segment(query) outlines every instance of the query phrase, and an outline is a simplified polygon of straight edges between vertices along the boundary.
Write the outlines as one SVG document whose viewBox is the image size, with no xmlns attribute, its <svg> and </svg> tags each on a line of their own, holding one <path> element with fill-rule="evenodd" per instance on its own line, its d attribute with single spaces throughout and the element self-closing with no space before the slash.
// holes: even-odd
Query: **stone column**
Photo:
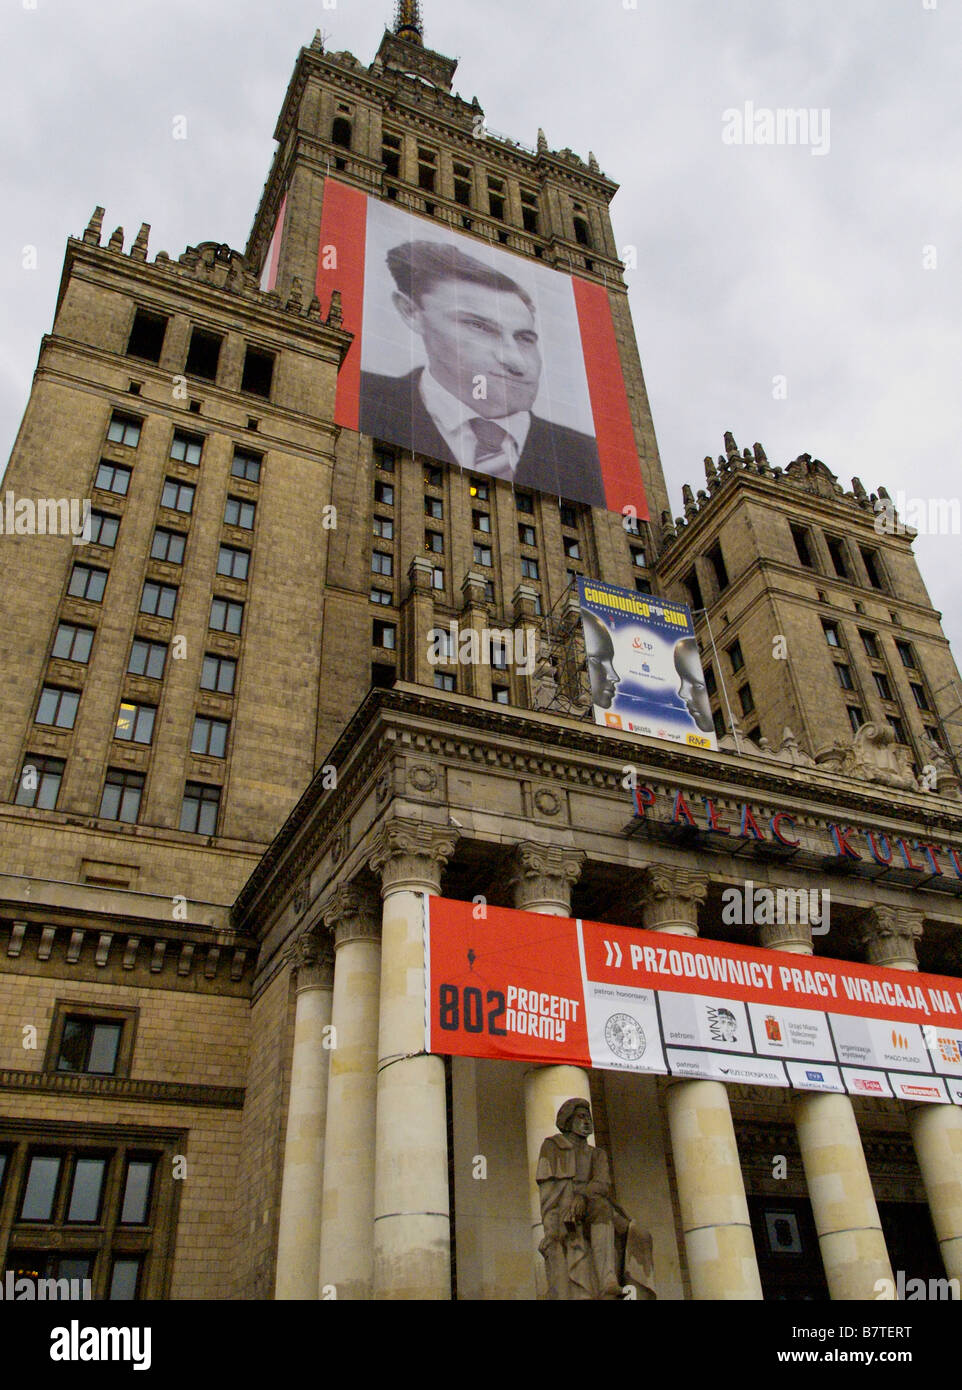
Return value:
<svg viewBox="0 0 962 1390">
<path fill-rule="evenodd" d="M 761 1300 L 762 1292 L 738 1151 L 726 1088 L 717 1080 L 669 1080 L 666 1094 L 669 1128 L 690 1281 L 694 1300 Z M 694 938 L 698 933 L 698 908 L 707 898 L 708 876 L 702 872 L 665 865 L 651 865 L 644 871 L 639 901 L 644 929 Z"/>
<path fill-rule="evenodd" d="M 473 631 L 479 660 L 458 665 L 458 689 L 466 695 L 482 699 L 490 700 L 492 696 L 492 673 L 490 648 L 482 639 L 482 633 L 490 627 L 488 610 L 485 601 L 485 579 L 475 571 L 468 571 L 461 584 L 462 608 L 458 618 L 459 634 L 468 631 Z"/>
<path fill-rule="evenodd" d="M 845 1094 L 792 1091 L 792 1106 L 809 1198 L 811 1202 L 827 1284 L 832 1300 L 873 1300 L 876 1296 L 876 1281 L 891 1278 L 891 1268 L 851 1098 Z M 814 954 L 809 923 L 774 923 L 760 927 L 760 944 L 766 948 L 808 955 Z"/>
<path fill-rule="evenodd" d="M 590 1102 L 589 1076 L 584 1069 L 566 1065 L 533 1067 L 525 1076 L 525 1128 L 535 1266 L 535 1285 L 537 1298 L 544 1299 L 547 1293 L 546 1266 L 539 1247 L 544 1237 L 536 1175 L 539 1153 L 544 1139 L 556 1132 L 555 1117 L 564 1100 L 577 1096 Z M 570 888 L 580 875 L 585 856 L 582 851 L 546 846 L 533 842 L 522 842 L 516 846 L 508 877 L 516 909 L 547 915 L 570 916 Z"/>
<path fill-rule="evenodd" d="M 292 1065 L 279 1220 L 275 1298 L 279 1300 L 313 1300 L 317 1298 L 329 1052 L 325 1047 L 325 1031 L 331 1020 L 334 958 L 328 934 L 314 929 L 300 934 L 295 944 L 297 977 Z"/>
<path fill-rule="evenodd" d="M 962 1111 L 954 1105 L 905 1103 L 904 1107 L 932 1218 L 947 1274 L 962 1281 Z M 919 970 L 915 944 L 923 934 L 923 913 L 877 905 L 868 915 L 862 935 L 869 963 L 908 971 Z"/>
<path fill-rule="evenodd" d="M 442 866 L 455 849 L 456 831 L 417 820 L 397 818 L 385 823 L 370 863 L 373 870 L 381 874 L 383 903 L 378 1041 L 374 1221 L 374 1298 L 389 1300 L 441 1300 L 450 1298 L 450 1243 L 444 1059 L 424 1052 L 424 914 L 422 894 L 438 895 Z"/>
<path fill-rule="evenodd" d="M 323 920 L 333 932 L 335 957 L 325 1163 L 324 1172 L 319 1288 L 334 1287 L 338 1300 L 371 1300 L 373 1284 L 373 1260 L 378 1018 L 380 975 L 380 904 L 375 891 L 347 883 L 338 888 L 326 906 Z"/>
</svg>

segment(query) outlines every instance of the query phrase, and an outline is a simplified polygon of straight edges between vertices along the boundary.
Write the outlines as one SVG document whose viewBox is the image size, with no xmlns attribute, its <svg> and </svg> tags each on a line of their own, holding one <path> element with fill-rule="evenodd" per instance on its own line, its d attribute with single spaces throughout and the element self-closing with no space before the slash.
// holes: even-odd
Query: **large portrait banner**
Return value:
<svg viewBox="0 0 962 1390">
<path fill-rule="evenodd" d="M 558 497 L 619 512 L 630 506 L 642 521 L 649 517 L 607 288 L 567 274 L 327 178 L 324 188 L 316 292 L 325 310 L 335 289 L 341 294 L 343 325 L 355 338 L 339 374 L 335 418 L 337 424 L 422 455 Z"/>
<path fill-rule="evenodd" d="M 766 950 L 456 901 L 425 895 L 426 999 L 426 1050 L 432 1053 L 681 1076 L 738 1083 L 962 1105 L 962 980 L 923 974 L 913 974 L 819 957 L 799 957 Z"/>
</svg>

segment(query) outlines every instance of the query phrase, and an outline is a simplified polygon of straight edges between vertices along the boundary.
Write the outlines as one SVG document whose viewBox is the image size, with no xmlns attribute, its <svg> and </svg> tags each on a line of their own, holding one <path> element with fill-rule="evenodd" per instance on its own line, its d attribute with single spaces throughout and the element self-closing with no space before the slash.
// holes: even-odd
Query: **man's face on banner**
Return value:
<svg viewBox="0 0 962 1390">
<path fill-rule="evenodd" d="M 474 282 L 450 278 L 438 282 L 422 295 L 420 305 L 398 292 L 393 299 L 402 317 L 423 340 L 431 373 L 442 386 L 480 417 L 493 420 L 531 409 L 539 390 L 542 362 L 534 315 L 519 295 Z"/>
<path fill-rule="evenodd" d="M 674 663 L 680 680 L 679 695 L 699 729 L 708 733 L 714 727 L 710 702 L 702 673 L 697 645 L 692 639 L 684 639 L 675 646 Z"/>
</svg>

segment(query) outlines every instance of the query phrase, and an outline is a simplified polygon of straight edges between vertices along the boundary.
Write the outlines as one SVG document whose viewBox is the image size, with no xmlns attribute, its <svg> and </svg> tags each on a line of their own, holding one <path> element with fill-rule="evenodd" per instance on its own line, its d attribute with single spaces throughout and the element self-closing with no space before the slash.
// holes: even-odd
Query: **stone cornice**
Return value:
<svg viewBox="0 0 962 1390">
<path fill-rule="evenodd" d="M 0 1070 L 0 1091 L 92 1098 L 194 1107 L 206 1107 L 239 1110 L 244 1106 L 245 1088 L 111 1077 L 22 1071 L 6 1068 Z"/>
<path fill-rule="evenodd" d="M 671 745 L 633 739 L 588 723 L 534 711 L 503 713 L 490 703 L 401 684 L 389 689 L 371 690 L 323 762 L 339 767 L 338 790 L 326 790 L 320 772 L 308 787 L 236 901 L 232 919 L 239 928 L 257 907 L 259 914 L 277 900 L 281 889 L 270 881 L 282 861 L 296 877 L 312 857 L 317 857 L 350 806 L 357 804 L 378 768 L 385 783 L 384 800 L 393 787 L 383 766 L 392 751 L 426 753 L 521 774 L 617 794 L 625 799 L 625 821 L 631 819 L 631 809 L 622 785 L 622 769 L 630 764 L 644 769 L 644 777 L 669 786 L 704 787 L 709 794 L 745 799 L 757 805 L 768 799 L 781 806 L 787 799 L 804 814 L 837 819 L 856 814 L 883 825 L 917 826 L 928 836 L 962 838 L 962 808 L 909 792 L 900 793 L 897 803 L 871 786 L 806 767 L 791 772 L 790 765 L 720 754 L 679 753 Z"/>
</svg>

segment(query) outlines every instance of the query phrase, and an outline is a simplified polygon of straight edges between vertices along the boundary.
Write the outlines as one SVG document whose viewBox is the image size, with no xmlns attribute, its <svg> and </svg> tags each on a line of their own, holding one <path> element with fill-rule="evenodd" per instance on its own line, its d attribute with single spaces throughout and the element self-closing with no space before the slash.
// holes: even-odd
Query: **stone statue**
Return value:
<svg viewBox="0 0 962 1390">
<path fill-rule="evenodd" d="M 581 1098 L 571 1098 L 562 1105 L 555 1119 L 559 1134 L 546 1138 L 541 1147 L 536 1174 L 545 1236 L 539 1247 L 547 1266 L 548 1298 L 552 1300 L 622 1300 L 634 1285 L 634 1298 L 655 1299 L 650 1283 L 653 1270 L 650 1235 L 640 1231 L 613 1198 L 608 1157 L 604 1151 L 586 1143 L 594 1128 L 589 1103 Z"/>
</svg>

